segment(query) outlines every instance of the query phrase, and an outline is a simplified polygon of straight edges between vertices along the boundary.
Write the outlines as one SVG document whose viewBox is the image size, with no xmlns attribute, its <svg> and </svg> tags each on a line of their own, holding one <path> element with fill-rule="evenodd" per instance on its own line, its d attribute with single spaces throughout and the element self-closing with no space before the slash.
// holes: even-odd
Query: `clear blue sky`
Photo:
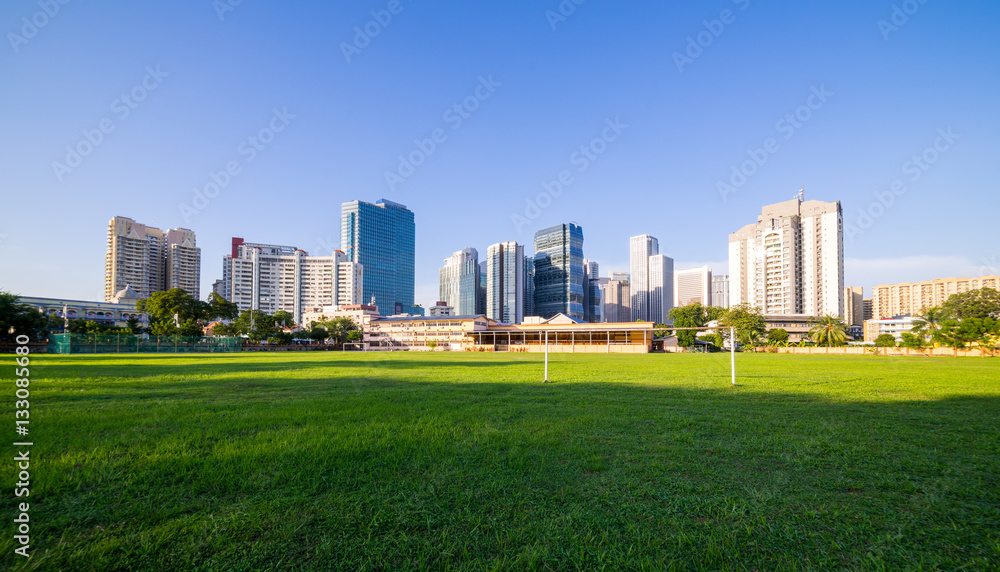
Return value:
<svg viewBox="0 0 1000 572">
<path fill-rule="evenodd" d="M 907 188 L 864 232 L 846 241 L 847 284 L 862 285 L 999 271 L 1000 159 L 1000 4 L 994 1 L 894 2 L 914 13 L 897 12 L 892 30 L 893 2 L 714 1 L 691 3 L 585 1 L 563 20 L 555 20 L 560 1 L 369 1 L 345 3 L 245 1 L 219 15 L 228 0 L 110 3 L 71 0 L 49 18 L 36 1 L 10 0 L 1 5 L 0 173 L 0 288 L 25 295 L 101 299 L 107 219 L 119 214 L 153 226 L 193 228 L 201 248 L 203 296 L 217 277 L 232 235 L 326 254 L 339 244 L 339 214 L 342 201 L 390 199 L 410 206 L 417 220 L 417 301 L 426 305 L 436 300 L 438 269 L 450 252 L 512 239 L 530 246 L 535 229 L 572 219 L 584 226 L 586 255 L 607 271 L 627 269 L 629 235 L 652 233 L 681 268 L 704 262 L 725 273 L 728 234 L 755 220 L 762 205 L 789 199 L 805 183 L 807 198 L 841 201 L 849 224 L 897 179 Z M 764 164 L 724 201 L 716 186 L 769 137 L 776 141 Z M 573 183 L 520 230 L 511 220 L 563 170 L 572 172 Z M 201 212 L 185 221 L 180 208 L 232 161 L 240 171 Z M 444 139 L 411 175 L 391 189 L 384 176 L 439 128 Z M 52 168 L 103 122 L 109 132 L 72 172 Z M 578 153 L 616 119 L 627 126 L 582 171 Z M 271 125 L 275 108 L 296 116 L 273 124 L 283 128 L 250 159 L 248 138 Z M 960 138 L 939 144 L 918 180 L 906 161 L 934 146 L 939 130 L 950 130 Z M 447 110 L 477 93 L 481 77 L 493 80 L 461 123 Z M 379 33 L 347 60 L 343 49 L 365 25 Z M 700 33 L 704 47 L 678 69 L 677 58 Z M 397 11 L 386 26 L 368 23 L 389 6 Z M 781 119 L 797 112 L 807 119 L 794 127 Z M 144 100 L 125 102 L 120 96 L 132 92 Z M 810 99 L 813 88 L 830 94 Z"/>
</svg>

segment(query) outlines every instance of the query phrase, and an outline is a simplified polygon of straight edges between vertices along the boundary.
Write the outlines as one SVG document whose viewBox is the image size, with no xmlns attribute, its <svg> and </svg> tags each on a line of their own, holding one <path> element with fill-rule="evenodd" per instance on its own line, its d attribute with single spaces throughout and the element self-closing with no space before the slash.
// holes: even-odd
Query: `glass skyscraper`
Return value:
<svg viewBox="0 0 1000 572">
<path fill-rule="evenodd" d="M 456 252 L 445 261 L 445 265 L 440 271 L 439 300 L 444 301 L 454 309 L 455 315 L 462 316 L 476 315 L 478 310 L 480 282 L 480 269 L 478 251 L 474 248 L 467 248 Z"/>
<path fill-rule="evenodd" d="M 364 275 L 362 303 L 369 304 L 373 298 L 380 314 L 386 316 L 401 313 L 422 314 L 421 309 L 414 309 L 415 272 L 415 229 L 414 214 L 403 205 L 382 199 L 373 204 L 361 201 L 343 202 L 341 224 L 341 247 L 350 261 L 364 265 Z"/>
<path fill-rule="evenodd" d="M 486 317 L 507 324 L 520 324 L 524 319 L 524 290 L 525 286 L 524 247 L 511 241 L 494 244 L 487 249 Z"/>
<path fill-rule="evenodd" d="M 582 227 L 573 223 L 564 223 L 537 231 L 534 238 L 535 254 L 535 314 L 547 319 L 561 313 L 581 321 L 585 319 L 584 300 L 583 235 Z"/>
</svg>

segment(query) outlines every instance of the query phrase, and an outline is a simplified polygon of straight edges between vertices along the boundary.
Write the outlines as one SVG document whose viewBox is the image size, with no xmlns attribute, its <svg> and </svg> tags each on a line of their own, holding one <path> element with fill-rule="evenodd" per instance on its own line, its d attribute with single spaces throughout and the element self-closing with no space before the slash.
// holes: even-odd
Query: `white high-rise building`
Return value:
<svg viewBox="0 0 1000 572">
<path fill-rule="evenodd" d="M 711 305 L 716 307 L 725 308 L 729 308 L 729 299 L 730 295 L 729 284 L 729 275 L 712 275 Z"/>
<path fill-rule="evenodd" d="M 657 254 L 649 258 L 649 316 L 647 320 L 656 323 L 670 323 L 669 312 L 673 308 L 674 294 L 673 260 L 665 255 Z"/>
<path fill-rule="evenodd" d="M 350 261 L 344 253 L 338 250 L 328 257 L 312 256 L 296 247 L 249 243 L 239 239 L 233 239 L 233 253 L 224 257 L 223 284 L 226 298 L 237 305 L 240 311 L 259 310 L 267 314 L 284 311 L 293 315 L 296 322 L 300 324 L 304 309 L 309 308 L 354 305 L 362 303 L 363 269 L 361 265 Z"/>
<path fill-rule="evenodd" d="M 681 270 L 674 272 L 674 307 L 681 307 L 696 303 L 706 306 L 711 306 L 711 295 L 712 273 L 708 266 Z"/>
<path fill-rule="evenodd" d="M 614 323 L 631 321 L 631 309 L 630 282 L 626 279 L 620 279 L 620 272 L 618 278 L 613 278 L 601 286 L 602 292 L 603 304 L 602 321 Z"/>
<path fill-rule="evenodd" d="M 479 296 L 479 260 L 478 251 L 474 248 L 466 248 L 460 251 L 454 252 L 452 256 L 445 260 L 445 265 L 440 269 L 439 300 L 443 301 L 453 309 L 453 315 L 466 316 L 476 315 Z"/>
<path fill-rule="evenodd" d="M 658 240 L 649 234 L 630 237 L 630 286 L 632 321 L 650 321 L 650 294 L 652 290 L 649 279 L 650 269 L 650 257 L 659 254 Z"/>
<path fill-rule="evenodd" d="M 512 241 L 506 241 L 489 246 L 487 251 L 486 308 L 486 317 L 507 324 L 520 324 L 524 317 L 525 287 L 524 246 Z"/>
<path fill-rule="evenodd" d="M 746 304 L 759 308 L 766 315 L 802 314 L 811 316 L 844 315 L 843 300 L 844 272 L 842 212 L 840 202 L 804 201 L 801 195 L 796 199 L 764 207 L 757 223 L 749 225 L 729 236 L 730 300 L 731 305 Z"/>
<path fill-rule="evenodd" d="M 140 299 L 148 298 L 152 293 L 180 287 L 197 300 L 200 296 L 200 269 L 201 251 L 196 245 L 195 233 L 187 229 L 171 229 L 166 232 L 158 228 L 144 225 L 126 217 L 114 217 L 109 221 L 105 270 L 105 301 L 111 302 L 117 293 L 129 286 Z"/>
</svg>

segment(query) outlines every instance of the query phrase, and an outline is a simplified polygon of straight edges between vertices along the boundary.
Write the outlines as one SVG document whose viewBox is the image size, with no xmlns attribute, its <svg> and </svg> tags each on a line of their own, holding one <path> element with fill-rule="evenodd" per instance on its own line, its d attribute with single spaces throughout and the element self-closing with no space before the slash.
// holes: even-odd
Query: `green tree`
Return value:
<svg viewBox="0 0 1000 572">
<path fill-rule="evenodd" d="M 846 325 L 841 317 L 830 315 L 826 315 L 821 317 L 810 320 L 812 327 L 809 332 L 809 337 L 820 346 L 832 347 L 844 345 L 847 338 Z"/>
<path fill-rule="evenodd" d="M 767 341 L 770 346 L 779 346 L 786 345 L 789 340 L 789 332 L 785 329 L 779 328 L 768 331 L 767 336 Z"/>
<path fill-rule="evenodd" d="M 359 331 L 359 328 L 352 318 L 346 317 L 339 317 L 323 322 L 322 325 L 329 333 L 329 338 L 333 341 L 335 345 L 342 345 L 345 341 L 349 341 L 349 334 L 355 331 Z"/>
<path fill-rule="evenodd" d="M 911 332 L 918 335 L 922 336 L 925 340 L 933 338 L 936 331 L 940 328 L 942 323 L 948 318 L 948 313 L 941 307 L 938 306 L 925 309 L 914 317 L 912 324 Z"/>
<path fill-rule="evenodd" d="M 673 308 L 669 311 L 669 316 L 673 321 L 675 327 L 682 328 L 700 328 L 705 326 L 709 320 L 707 316 L 705 307 L 698 303 L 694 303 L 686 306 Z M 676 330 L 679 347 L 689 347 L 695 344 L 697 330 Z"/>
<path fill-rule="evenodd" d="M 985 318 L 968 318 L 960 321 L 954 319 L 946 320 L 935 334 L 935 340 L 949 347 L 964 348 L 973 344 L 984 346 L 990 345 L 992 339 L 996 336 L 1000 336 L 1000 321 L 989 317 Z"/>
<path fill-rule="evenodd" d="M 275 326 L 281 328 L 291 327 L 295 325 L 295 321 L 294 317 L 291 313 L 281 310 L 283 311 L 278 311 L 273 314 L 273 318 Z"/>
<path fill-rule="evenodd" d="M 948 316 L 957 320 L 963 320 L 971 318 L 987 318 L 1000 319 L 1000 291 L 990 288 L 983 288 L 952 295 L 943 303 L 942 308 Z"/>
<path fill-rule="evenodd" d="M 924 336 L 915 334 L 908 332 L 904 332 L 901 336 L 901 347 L 918 350 L 923 350 L 926 346 L 926 340 Z"/>
<path fill-rule="evenodd" d="M 0 340 L 7 342 L 14 342 L 19 335 L 27 335 L 34 342 L 46 339 L 49 331 L 50 320 L 44 314 L 30 307 L 19 302 L 19 296 L 0 290 Z"/>
<path fill-rule="evenodd" d="M 878 335 L 874 341 L 876 347 L 896 347 L 896 338 L 891 334 L 882 334 Z"/>
<path fill-rule="evenodd" d="M 235 320 L 239 315 L 239 311 L 237 305 L 231 302 L 214 292 L 210 294 L 208 302 L 207 319 Z"/>
<path fill-rule="evenodd" d="M 718 348 L 722 348 L 724 344 L 723 336 L 715 333 L 703 335 L 701 339 L 712 344 Z"/>
<path fill-rule="evenodd" d="M 766 321 L 758 308 L 746 304 L 742 304 L 731 307 L 719 321 L 721 327 L 727 328 L 722 331 L 727 338 L 729 334 L 728 328 L 735 327 L 737 340 L 743 346 L 754 347 L 759 344 L 766 331 Z"/>
<path fill-rule="evenodd" d="M 176 288 L 165 291 L 155 292 L 146 299 L 137 301 L 136 310 L 144 313 L 149 317 L 150 333 L 154 335 L 187 335 L 198 336 L 202 335 L 200 327 L 193 325 L 209 318 L 210 310 L 210 304 L 196 299 L 181 288 Z"/>
<path fill-rule="evenodd" d="M 318 342 L 322 342 L 330 337 L 329 331 L 325 328 L 314 322 L 313 322 L 311 327 L 305 334 L 307 338 Z"/>
</svg>

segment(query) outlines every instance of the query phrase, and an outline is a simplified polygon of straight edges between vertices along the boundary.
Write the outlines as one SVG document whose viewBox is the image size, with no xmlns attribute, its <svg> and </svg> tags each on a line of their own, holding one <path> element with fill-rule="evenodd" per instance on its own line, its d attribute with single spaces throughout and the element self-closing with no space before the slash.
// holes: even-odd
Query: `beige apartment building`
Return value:
<svg viewBox="0 0 1000 572">
<path fill-rule="evenodd" d="M 1000 290 L 1000 276 L 991 275 L 973 278 L 944 278 L 921 282 L 877 286 L 873 287 L 872 308 L 872 319 L 878 320 L 907 315 L 915 315 L 928 308 L 940 305 L 952 295 L 982 288 L 991 288 Z"/>
<path fill-rule="evenodd" d="M 196 245 L 195 233 L 187 229 L 171 229 L 165 232 L 158 228 L 141 224 L 129 218 L 116 216 L 109 221 L 107 237 L 107 248 L 105 268 L 105 301 L 110 303 L 118 292 L 129 286 L 139 299 L 148 298 L 152 293 L 173 288 L 182 288 L 195 298 L 200 298 L 200 269 L 201 251 Z"/>
</svg>

